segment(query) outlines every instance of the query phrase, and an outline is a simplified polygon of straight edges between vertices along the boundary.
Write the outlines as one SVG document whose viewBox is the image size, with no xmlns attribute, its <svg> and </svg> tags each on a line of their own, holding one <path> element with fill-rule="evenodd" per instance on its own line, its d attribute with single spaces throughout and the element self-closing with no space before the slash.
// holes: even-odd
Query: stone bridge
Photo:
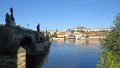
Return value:
<svg viewBox="0 0 120 68">
<path fill-rule="evenodd" d="M 47 46 L 48 48 L 50 44 L 49 40 L 49 36 L 46 32 L 45 34 L 41 32 L 40 33 L 39 24 L 37 27 L 37 31 L 31 30 L 32 29 L 27 29 L 23 27 L 19 26 L 16 25 L 15 20 L 13 16 L 13 10 L 12 8 L 10 9 L 11 15 L 7 13 L 6 16 L 6 20 L 5 18 L 6 24 L 1 26 L 0 27 L 0 54 L 16 54 L 17 51 L 19 47 L 23 47 L 29 55 L 29 53 L 43 52 Z"/>
</svg>

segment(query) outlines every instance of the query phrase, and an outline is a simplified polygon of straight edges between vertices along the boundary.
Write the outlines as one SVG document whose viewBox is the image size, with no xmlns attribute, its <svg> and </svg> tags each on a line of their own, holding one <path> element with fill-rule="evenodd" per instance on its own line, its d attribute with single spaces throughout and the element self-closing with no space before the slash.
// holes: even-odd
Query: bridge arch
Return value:
<svg viewBox="0 0 120 68">
<path fill-rule="evenodd" d="M 27 37 L 23 37 L 21 40 L 19 45 L 23 47 L 25 46 L 29 46 L 32 45 L 33 42 L 31 37 L 25 36 Z"/>
<path fill-rule="evenodd" d="M 34 49 L 33 43 L 34 43 L 31 37 L 27 36 L 24 36 L 20 41 L 19 46 L 23 47 L 26 51 L 26 53 L 30 53 L 33 49 L 34 51 L 33 47 Z"/>
</svg>

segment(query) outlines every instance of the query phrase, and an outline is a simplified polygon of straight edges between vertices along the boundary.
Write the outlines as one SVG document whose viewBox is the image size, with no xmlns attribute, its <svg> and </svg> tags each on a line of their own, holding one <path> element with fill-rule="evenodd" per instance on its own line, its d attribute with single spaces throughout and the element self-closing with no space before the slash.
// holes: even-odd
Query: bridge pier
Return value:
<svg viewBox="0 0 120 68">
<path fill-rule="evenodd" d="M 25 49 L 24 49 L 21 47 L 20 47 L 17 52 L 17 54 L 5 55 L 0 55 L 0 68 L 26 68 L 26 53 Z"/>
<path fill-rule="evenodd" d="M 17 68 L 26 68 L 26 50 L 23 48 L 21 46 L 18 50 L 17 57 Z"/>
</svg>

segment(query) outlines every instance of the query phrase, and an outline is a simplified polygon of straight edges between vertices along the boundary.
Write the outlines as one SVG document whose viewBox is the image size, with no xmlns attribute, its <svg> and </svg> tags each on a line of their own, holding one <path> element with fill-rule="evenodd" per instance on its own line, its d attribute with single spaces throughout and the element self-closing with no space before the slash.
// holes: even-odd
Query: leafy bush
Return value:
<svg viewBox="0 0 120 68">
<path fill-rule="evenodd" d="M 120 68 L 120 15 L 119 13 L 116 17 L 116 20 L 114 21 L 114 25 L 111 31 L 112 32 L 108 32 L 110 33 L 106 36 L 106 38 L 101 41 L 101 45 L 103 45 L 101 47 L 103 51 L 101 54 L 99 62 L 99 64 L 97 64 L 97 67 L 100 68 Z"/>
</svg>

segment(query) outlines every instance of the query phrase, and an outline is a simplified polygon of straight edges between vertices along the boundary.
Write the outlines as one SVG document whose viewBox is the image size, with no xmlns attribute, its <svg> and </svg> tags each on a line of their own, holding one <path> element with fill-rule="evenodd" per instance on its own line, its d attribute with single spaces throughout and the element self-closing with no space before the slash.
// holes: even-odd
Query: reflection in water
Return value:
<svg viewBox="0 0 120 68">
<path fill-rule="evenodd" d="M 99 53 L 98 51 L 99 39 L 85 39 L 81 40 L 54 40 L 52 43 L 50 49 L 47 54 L 37 55 L 33 56 L 27 55 L 26 58 L 26 61 L 25 60 L 25 58 L 22 57 L 25 57 L 25 56 L 21 56 L 22 58 L 21 59 L 22 60 L 18 60 L 16 55 L 14 56 L 0 56 L 0 68 L 14 68 L 18 67 L 16 63 L 20 62 L 21 61 L 22 61 L 23 65 L 21 64 L 19 65 L 23 66 L 23 68 L 51 68 L 96 68 L 96 64 L 98 63 Z M 25 65 L 25 62 L 27 63 Z"/>
<path fill-rule="evenodd" d="M 26 55 L 26 52 L 21 46 L 18 50 L 18 51 L 17 55 L 0 55 L 0 68 L 40 68 L 43 64 L 43 63 L 47 61 L 47 54 L 37 55 L 32 56 L 28 55 Z M 50 52 L 48 51 L 47 51 L 48 53 Z"/>
<path fill-rule="evenodd" d="M 49 52 L 48 50 L 48 53 L 39 55 L 27 55 L 26 60 L 26 68 L 40 68 L 43 64 L 47 62 L 47 57 Z"/>
<path fill-rule="evenodd" d="M 99 43 L 99 39 L 84 39 L 80 40 L 71 39 L 67 40 L 63 41 L 65 40 L 54 40 L 53 43 L 55 43 L 59 45 L 65 43 L 63 44 L 67 44 L 72 45 L 70 44 L 82 46 L 83 45 L 98 45 Z"/>
<path fill-rule="evenodd" d="M 99 44 L 99 39 L 84 39 L 82 40 L 76 40 L 75 44 L 78 45 L 94 45 Z"/>
<path fill-rule="evenodd" d="M 96 68 L 96 64 L 98 63 L 99 53 L 98 51 L 99 39 L 91 39 L 75 40 L 71 39 L 69 40 L 65 40 L 67 41 L 61 40 L 54 40 L 51 45 L 50 51 L 47 58 L 47 63 L 44 62 L 42 66 L 39 67 L 44 68 Z"/>
</svg>

